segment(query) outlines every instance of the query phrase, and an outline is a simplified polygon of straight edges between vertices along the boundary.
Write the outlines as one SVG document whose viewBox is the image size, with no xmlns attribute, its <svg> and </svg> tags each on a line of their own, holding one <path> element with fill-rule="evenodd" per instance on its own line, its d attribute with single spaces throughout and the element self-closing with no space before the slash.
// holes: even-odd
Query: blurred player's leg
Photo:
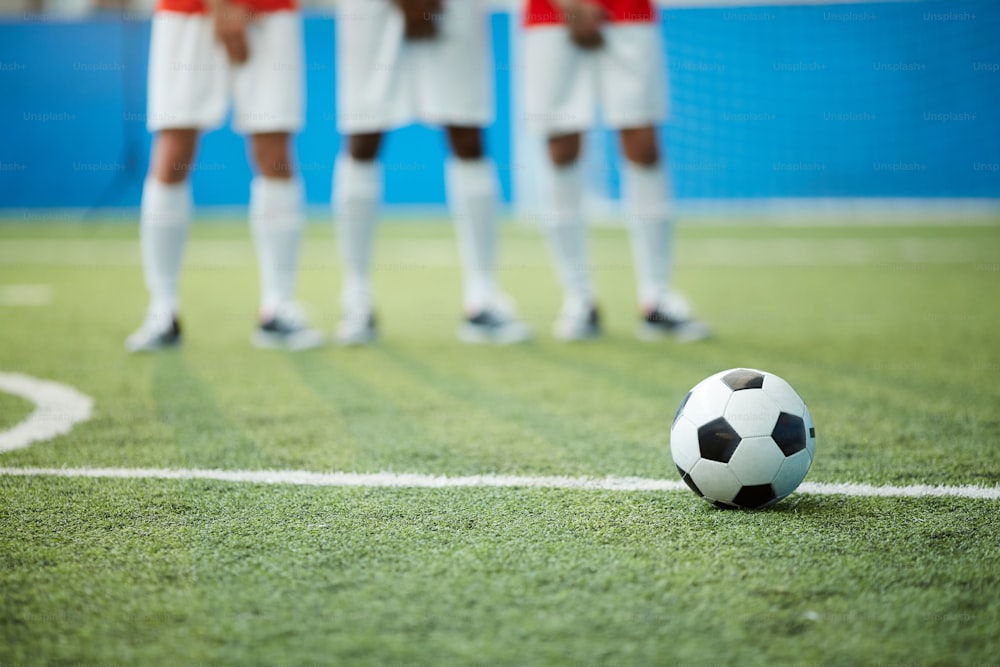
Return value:
<svg viewBox="0 0 1000 667">
<path fill-rule="evenodd" d="M 334 200 L 345 269 L 343 301 L 344 313 L 340 334 L 343 343 L 366 343 L 374 337 L 369 276 L 373 226 L 381 191 L 381 177 L 376 160 L 381 133 L 414 121 L 447 127 L 454 156 L 446 166 L 449 198 L 454 212 L 463 265 L 465 302 L 470 311 L 467 323 L 477 332 L 476 341 L 503 343 L 523 339 L 527 329 L 515 330 L 508 309 L 502 308 L 495 284 L 497 199 L 496 168 L 483 154 L 480 128 L 492 121 L 491 85 L 484 4 L 479 0 L 445 3 L 440 11 L 415 14 L 424 23 L 418 40 L 398 3 L 385 0 L 343 0 L 337 24 L 338 106 L 338 129 L 349 138 L 349 155 L 338 158 L 334 181 Z"/>
<path fill-rule="evenodd" d="M 656 127 L 667 116 L 662 40 L 658 27 L 649 22 L 627 23 L 608 25 L 605 31 L 605 44 L 597 61 L 601 103 L 608 126 L 621 130 L 623 161 L 622 175 L 623 205 L 632 244 L 641 317 L 639 335 L 646 340 L 668 335 L 679 340 L 696 340 L 708 336 L 708 327 L 692 317 L 690 308 L 683 297 L 670 290 L 673 232 L 668 175 L 659 154 Z"/>
<path fill-rule="evenodd" d="M 513 315 L 513 309 L 508 300 L 499 291 L 496 280 L 498 235 L 498 185 L 495 163 L 484 154 L 481 129 L 477 127 L 448 126 L 447 131 L 453 155 L 446 163 L 446 176 L 448 197 L 455 224 L 463 273 L 463 297 L 466 319 L 459 331 L 459 339 L 472 343 L 514 343 L 530 338 L 530 330 Z"/>
<path fill-rule="evenodd" d="M 299 251 L 304 221 L 302 206 L 302 189 L 300 181 L 295 178 L 280 178 L 258 175 L 251 183 L 249 212 L 252 235 L 258 258 L 260 277 L 260 313 L 264 319 L 272 315 L 284 305 L 294 300 Z"/>
<path fill-rule="evenodd" d="M 304 224 L 302 184 L 294 172 L 289 157 L 289 133 L 260 133 L 252 136 L 253 149 L 259 174 L 251 182 L 250 205 L 250 225 L 258 260 L 260 279 L 260 323 L 252 341 L 260 348 L 305 349 L 325 344 L 325 336 L 308 326 L 294 299 L 299 260 L 299 252 Z"/>
<path fill-rule="evenodd" d="M 152 20 L 149 59 L 147 127 L 155 136 L 148 176 L 143 189 L 140 216 L 140 239 L 145 280 L 150 293 L 150 305 L 143 325 L 125 341 L 129 351 L 151 351 L 180 343 L 178 282 L 192 209 L 190 174 L 196 151 L 199 131 L 222 123 L 226 110 L 226 92 L 227 62 L 220 46 L 215 43 L 211 20 L 204 15 L 170 11 L 157 11 Z"/>
<path fill-rule="evenodd" d="M 467 312 L 472 314 L 489 307 L 496 294 L 495 282 L 497 233 L 497 179 L 494 162 L 483 155 L 481 133 L 479 128 L 448 127 L 448 133 L 453 155 L 446 163 L 446 184 L 448 198 L 455 224 L 464 281 L 464 304 Z"/>
<path fill-rule="evenodd" d="M 345 345 L 367 344 L 375 340 L 376 332 L 370 275 L 375 223 L 382 190 L 381 166 L 377 159 L 382 137 L 381 133 L 366 133 L 347 137 L 347 150 L 338 157 L 335 165 L 333 186 L 334 206 L 343 271 L 341 298 L 342 313 L 338 331 L 338 341 Z"/>
<path fill-rule="evenodd" d="M 578 163 L 582 148 L 582 131 L 594 125 L 596 100 L 594 57 L 578 48 L 571 40 L 563 24 L 532 25 L 526 30 L 524 40 L 524 61 L 529 64 L 524 73 L 525 122 L 530 130 L 546 138 L 550 166 L 543 182 L 543 226 L 556 274 L 563 292 L 563 304 L 553 327 L 555 338 L 565 341 L 584 340 L 600 335 L 600 321 L 588 265 L 587 250 L 587 232 L 582 210 L 583 190 L 581 168 Z"/>
<path fill-rule="evenodd" d="M 150 351 L 179 344 L 181 339 L 178 315 L 179 307 L 179 277 L 191 216 L 192 207 L 189 174 L 196 150 L 198 131 L 194 129 L 167 129 L 159 132 L 154 142 L 150 172 L 144 184 L 140 210 L 140 242 L 145 283 L 150 294 L 150 302 L 145 320 L 138 330 L 128 337 L 126 344 L 130 351 Z"/>
<path fill-rule="evenodd" d="M 140 211 L 140 241 L 145 282 L 150 296 L 149 311 L 172 316 L 176 315 L 179 309 L 178 282 L 191 214 L 191 194 L 189 181 L 174 183 L 164 183 L 151 176 L 144 184 Z"/>
<path fill-rule="evenodd" d="M 623 207 L 632 243 L 639 305 L 645 312 L 653 309 L 667 285 L 672 237 L 671 221 L 667 198 L 667 178 L 659 160 L 655 128 L 647 127 L 623 129 L 621 133 L 624 160 L 622 166 L 622 185 Z"/>
<path fill-rule="evenodd" d="M 563 305 L 554 325 L 554 336 L 563 341 L 584 340 L 600 335 L 600 324 L 589 270 L 587 252 L 587 231 L 582 211 L 582 181 L 578 160 L 581 150 L 582 136 L 579 132 L 553 136 L 548 139 L 548 149 L 551 167 L 547 184 L 547 204 L 544 216 L 544 229 L 559 281 L 564 293 Z"/>
<path fill-rule="evenodd" d="M 407 52 L 403 16 L 396 5 L 386 0 L 342 0 L 338 2 L 337 39 L 337 125 L 345 144 L 335 163 L 332 202 L 343 271 L 341 294 L 341 315 L 336 336 L 341 345 L 360 345 L 374 342 L 377 333 L 370 274 L 375 227 L 383 186 L 382 166 L 378 159 L 383 133 L 411 121 L 414 113 L 414 86 L 410 71 L 418 65 Z"/>
<path fill-rule="evenodd" d="M 680 294 L 669 289 L 672 265 L 672 251 L 674 232 L 670 205 L 668 176 L 660 161 L 655 128 L 647 126 L 621 130 L 622 146 L 625 158 L 622 171 L 623 187 L 623 203 L 633 251 L 639 305 L 642 312 L 639 334 L 643 339 L 655 339 L 668 335 L 682 341 L 700 340 L 709 336 L 709 329 L 704 323 L 694 319 L 687 301 Z"/>
<path fill-rule="evenodd" d="M 251 184 L 249 218 L 259 267 L 260 291 L 259 325 L 251 340 L 258 348 L 301 350 L 325 344 L 325 336 L 309 326 L 294 299 L 304 221 L 302 185 L 291 155 L 291 136 L 302 126 L 302 51 L 301 18 L 296 11 L 276 11 L 261 15 L 246 32 L 249 59 L 233 71 L 234 128 L 249 138 L 256 174 Z"/>
<path fill-rule="evenodd" d="M 499 184 L 495 165 L 484 149 L 482 130 L 493 119 L 492 70 L 485 3 L 480 0 L 445 3 L 438 18 L 439 37 L 417 46 L 425 64 L 414 72 L 418 85 L 418 115 L 424 122 L 445 125 L 452 153 L 446 165 L 448 198 L 455 224 L 463 273 L 463 303 L 466 316 L 457 335 L 463 342 L 504 344 L 520 342 L 530 338 L 530 329 L 515 317 L 512 301 L 501 293 L 497 280 Z"/>
<path fill-rule="evenodd" d="M 214 42 L 211 22 L 202 15 L 157 10 L 152 20 L 149 58 L 147 127 L 155 135 L 148 175 L 143 191 L 140 214 L 140 240 L 145 281 L 150 294 L 150 303 L 145 321 L 125 342 L 129 351 L 150 351 L 180 343 L 178 281 L 192 208 L 189 177 L 196 150 L 199 130 L 220 123 L 226 111 L 225 95 L 226 60 Z"/>
<path fill-rule="evenodd" d="M 302 208 L 302 187 L 289 162 L 288 149 L 289 135 L 285 133 L 264 133 L 252 135 L 253 151 L 259 174 L 251 182 L 249 214 L 252 234 L 257 253 L 260 273 L 260 313 L 269 316 L 285 303 L 293 300 L 294 296 L 299 247 L 304 220 Z"/>
<path fill-rule="evenodd" d="M 447 161 L 446 168 L 448 197 L 455 223 L 463 272 L 464 292 L 463 297 L 466 319 L 459 331 L 459 339 L 471 343 L 516 343 L 530 338 L 530 330 L 514 316 L 512 307 L 498 290 L 496 277 L 498 222 L 498 187 L 495 163 L 483 154 L 480 129 L 448 126 L 448 132 L 454 156 Z"/>
</svg>

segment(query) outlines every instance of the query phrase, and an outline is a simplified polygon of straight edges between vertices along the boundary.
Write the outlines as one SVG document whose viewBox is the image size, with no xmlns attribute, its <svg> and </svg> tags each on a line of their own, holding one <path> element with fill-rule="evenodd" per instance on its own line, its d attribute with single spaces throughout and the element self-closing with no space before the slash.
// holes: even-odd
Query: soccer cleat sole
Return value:
<svg viewBox="0 0 1000 667">
<path fill-rule="evenodd" d="M 182 339 L 178 339 L 168 342 L 156 342 L 134 343 L 127 340 L 125 344 L 126 351 L 132 354 L 154 353 L 156 352 L 173 350 L 181 347 Z"/>
<path fill-rule="evenodd" d="M 557 323 L 553 328 L 553 338 L 559 342 L 566 343 L 574 343 L 591 341 L 601 338 L 603 332 L 598 328 L 594 328 L 590 327 L 571 331 L 561 331 Z"/>
<path fill-rule="evenodd" d="M 300 332 L 299 334 L 283 335 L 260 331 L 256 331 L 250 340 L 257 349 L 299 351 L 318 348 L 327 344 L 327 337 L 315 331 Z"/>
<path fill-rule="evenodd" d="M 645 342 L 653 342 L 666 339 L 670 339 L 680 343 L 691 343 L 706 340 L 712 336 L 711 330 L 704 323 L 693 321 L 682 325 L 679 325 L 671 329 L 667 329 L 645 323 L 640 324 L 636 332 L 636 337 Z"/>
<path fill-rule="evenodd" d="M 364 332 L 347 334 L 338 334 L 336 342 L 340 347 L 360 347 L 375 344 L 378 339 L 377 332 L 368 330 Z"/>
<path fill-rule="evenodd" d="M 458 327 L 457 338 L 464 343 L 474 345 L 511 345 L 529 341 L 532 337 L 530 329 L 524 326 L 510 326 L 499 329 L 489 329 L 468 324 Z"/>
</svg>

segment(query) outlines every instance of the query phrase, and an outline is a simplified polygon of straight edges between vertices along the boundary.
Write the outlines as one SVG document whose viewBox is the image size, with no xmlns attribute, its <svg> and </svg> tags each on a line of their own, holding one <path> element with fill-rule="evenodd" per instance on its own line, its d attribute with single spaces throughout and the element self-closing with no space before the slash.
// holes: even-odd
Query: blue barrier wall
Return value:
<svg viewBox="0 0 1000 667">
<path fill-rule="evenodd" d="M 662 135 L 671 160 L 677 195 L 682 198 L 807 197 L 1000 197 L 1000 23 L 1000 2 L 981 0 L 943 3 L 883 3 L 667 10 L 662 18 L 669 64 L 672 116 Z M 26 21 L 0 24 L 0 208 L 137 206 L 151 140 L 145 128 L 145 83 L 149 22 L 106 17 L 75 23 Z M 307 126 L 296 142 L 309 202 L 328 202 L 333 161 L 340 144 L 335 130 L 334 25 L 330 17 L 308 16 L 305 23 L 308 103 Z M 439 130 L 411 126 L 391 135 L 385 149 L 387 199 L 390 203 L 441 204 L 444 200 L 443 170 L 444 142 Z M 207 206 L 246 203 L 250 173 L 242 139 L 224 128 L 205 135 L 193 177 L 196 201 Z M 496 13 L 491 19 L 497 66 L 497 120 L 488 133 L 489 148 L 498 161 L 505 200 L 511 199 L 510 16 Z M 617 178 L 612 159 L 608 178 L 613 191 Z"/>
<path fill-rule="evenodd" d="M 124 21 L 108 18 L 76 23 L 31 22 L 0 25 L 0 122 L 5 129 L 0 145 L 0 207 L 137 206 L 149 155 L 150 137 L 146 130 L 145 97 L 149 21 Z M 334 22 L 330 17 L 310 16 L 305 22 L 307 95 L 306 130 L 296 139 L 297 151 L 309 201 L 318 204 L 330 200 L 333 161 L 341 143 L 335 128 Z M 442 160 L 447 152 L 441 131 L 414 125 L 391 135 L 385 144 L 386 192 L 389 203 L 437 204 L 444 201 Z M 205 205 L 233 205 L 247 202 L 251 174 L 243 138 L 226 128 L 205 134 L 192 176 L 196 202 Z M 500 165 L 510 165 L 509 119 L 502 105 L 496 122 L 487 132 L 487 143 Z M 492 17 L 497 63 L 505 62 L 508 51 L 508 15 L 499 14 Z M 509 79 L 497 76 L 497 100 L 508 99 Z M 509 170 L 500 169 L 504 198 L 510 198 Z"/>
</svg>

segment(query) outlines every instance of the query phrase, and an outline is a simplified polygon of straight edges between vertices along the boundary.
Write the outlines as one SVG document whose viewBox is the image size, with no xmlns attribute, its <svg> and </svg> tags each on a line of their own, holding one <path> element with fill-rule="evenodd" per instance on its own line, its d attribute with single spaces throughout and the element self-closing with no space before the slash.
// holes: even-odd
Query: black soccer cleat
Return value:
<svg viewBox="0 0 1000 667">
<path fill-rule="evenodd" d="M 143 352 L 149 352 L 177 347 L 181 342 L 181 328 L 179 320 L 175 314 L 150 310 L 140 328 L 127 337 L 125 344 L 127 350 L 132 353 Z"/>
<path fill-rule="evenodd" d="M 640 339 L 649 341 L 667 338 L 672 338 L 680 342 L 692 342 L 707 339 L 711 334 L 711 330 L 705 323 L 694 318 L 691 314 L 690 308 L 686 300 L 676 293 L 669 293 L 660 298 L 656 305 L 644 313 L 637 334 Z"/>
</svg>

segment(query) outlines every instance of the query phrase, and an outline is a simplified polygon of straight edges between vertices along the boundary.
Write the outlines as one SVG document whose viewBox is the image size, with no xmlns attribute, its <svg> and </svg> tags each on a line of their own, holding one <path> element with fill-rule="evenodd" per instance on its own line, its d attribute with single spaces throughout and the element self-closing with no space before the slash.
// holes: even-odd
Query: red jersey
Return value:
<svg viewBox="0 0 1000 667">
<path fill-rule="evenodd" d="M 199 14 L 208 13 L 207 0 L 157 0 L 156 11 L 165 11 L 189 14 Z M 298 0 L 233 0 L 234 4 L 244 5 L 253 12 L 265 13 L 279 11 L 294 10 L 298 8 Z"/>
<path fill-rule="evenodd" d="M 606 11 L 608 22 L 616 23 L 639 22 L 651 22 L 655 20 L 655 13 L 652 0 L 587 0 L 591 2 L 603 6 Z M 559 24 L 563 22 L 562 11 L 554 0 L 526 0 L 524 22 L 526 26 Z"/>
</svg>

